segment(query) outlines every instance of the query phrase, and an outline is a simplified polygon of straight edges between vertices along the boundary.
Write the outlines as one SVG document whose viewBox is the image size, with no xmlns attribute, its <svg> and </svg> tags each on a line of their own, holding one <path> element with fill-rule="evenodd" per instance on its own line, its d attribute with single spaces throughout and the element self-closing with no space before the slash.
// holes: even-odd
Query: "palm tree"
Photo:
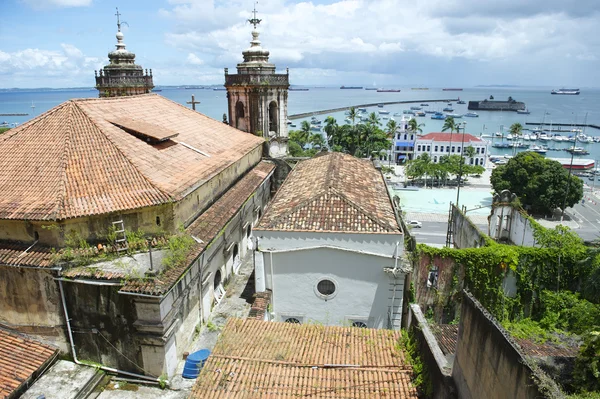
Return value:
<svg viewBox="0 0 600 399">
<path fill-rule="evenodd" d="M 358 116 L 358 113 L 355 107 L 350 107 L 349 110 L 348 116 L 352 121 L 352 125 L 355 125 L 355 120 Z"/>
<path fill-rule="evenodd" d="M 476 152 L 475 148 L 473 146 L 469 146 L 463 149 L 463 155 L 467 157 L 465 158 L 472 160 L 473 157 L 475 156 Z M 465 161 L 466 163 L 466 160 Z"/>
<path fill-rule="evenodd" d="M 325 120 L 325 124 L 324 130 L 327 136 L 327 141 L 330 147 L 336 144 L 340 144 L 335 142 L 337 138 L 337 134 L 338 126 L 336 120 L 332 116 L 328 116 Z"/>
<path fill-rule="evenodd" d="M 513 142 L 515 142 L 516 144 L 515 138 L 518 139 L 522 134 L 523 126 L 519 123 L 513 123 L 510 127 L 509 129 L 510 133 L 513 137 Z M 514 155 L 516 151 L 516 147 L 513 146 L 513 155 Z"/>
<path fill-rule="evenodd" d="M 418 124 L 417 120 L 415 118 L 411 118 L 408 123 L 408 129 L 412 131 L 418 135 L 420 135 L 423 131 L 422 126 L 426 126 L 422 123 L 423 124 Z"/>
<path fill-rule="evenodd" d="M 379 126 L 381 124 L 380 121 L 379 116 L 374 112 L 373 112 L 369 114 L 369 115 L 367 123 L 375 126 Z"/>
<path fill-rule="evenodd" d="M 325 145 L 325 140 L 322 134 L 318 133 L 310 135 L 310 144 L 311 142 L 313 148 L 317 149 L 320 152 Z"/>
<path fill-rule="evenodd" d="M 458 133 L 458 126 L 455 121 L 453 117 L 446 117 L 444 124 L 442 128 L 442 132 L 446 132 L 446 131 L 450 130 L 451 135 L 450 136 L 450 149 L 452 146 L 452 134 L 455 129 Z"/>
<path fill-rule="evenodd" d="M 398 124 L 397 123 L 394 119 L 390 119 L 387 124 L 386 126 L 387 130 L 387 137 L 392 141 L 390 149 L 390 152 L 388 160 L 388 166 L 391 166 L 391 159 L 393 155 L 394 151 L 393 150 L 394 148 L 395 134 L 398 128 Z"/>
</svg>

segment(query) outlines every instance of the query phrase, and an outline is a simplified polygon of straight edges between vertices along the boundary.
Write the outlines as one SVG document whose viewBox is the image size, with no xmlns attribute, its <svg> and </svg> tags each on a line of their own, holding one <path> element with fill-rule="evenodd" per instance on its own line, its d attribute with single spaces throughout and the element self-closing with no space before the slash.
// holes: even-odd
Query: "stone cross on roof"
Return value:
<svg viewBox="0 0 600 399">
<path fill-rule="evenodd" d="M 256 9 L 256 5 L 258 2 L 257 0 L 254 5 L 253 16 L 253 18 L 252 19 L 248 19 L 248 23 L 249 21 L 254 27 L 255 30 L 257 26 L 262 21 L 261 19 L 257 19 L 256 15 L 257 11 Z"/>
</svg>

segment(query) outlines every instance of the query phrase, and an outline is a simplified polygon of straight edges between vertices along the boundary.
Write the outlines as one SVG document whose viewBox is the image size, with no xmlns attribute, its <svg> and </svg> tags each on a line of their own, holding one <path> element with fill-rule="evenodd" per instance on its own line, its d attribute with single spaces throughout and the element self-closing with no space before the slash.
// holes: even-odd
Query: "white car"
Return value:
<svg viewBox="0 0 600 399">
<path fill-rule="evenodd" d="M 419 228 L 422 228 L 422 223 L 418 221 L 412 220 L 407 223 L 408 226 Z"/>
</svg>

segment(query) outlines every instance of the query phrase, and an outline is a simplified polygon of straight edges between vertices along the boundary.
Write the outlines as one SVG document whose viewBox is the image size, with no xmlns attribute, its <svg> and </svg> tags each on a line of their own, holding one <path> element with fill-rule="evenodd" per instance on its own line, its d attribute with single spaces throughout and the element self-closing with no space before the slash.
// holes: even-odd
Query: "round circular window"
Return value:
<svg viewBox="0 0 600 399">
<path fill-rule="evenodd" d="M 367 324 L 363 322 L 359 321 L 354 321 L 352 324 L 353 327 L 363 328 L 367 328 Z"/>
<path fill-rule="evenodd" d="M 285 323 L 296 324 L 300 324 L 300 321 L 296 318 L 291 317 L 286 319 L 285 318 Z"/>
<path fill-rule="evenodd" d="M 334 280 L 329 278 L 324 278 L 326 279 L 319 280 L 315 287 L 315 293 L 323 299 L 330 299 L 337 294 L 337 284 Z"/>
</svg>

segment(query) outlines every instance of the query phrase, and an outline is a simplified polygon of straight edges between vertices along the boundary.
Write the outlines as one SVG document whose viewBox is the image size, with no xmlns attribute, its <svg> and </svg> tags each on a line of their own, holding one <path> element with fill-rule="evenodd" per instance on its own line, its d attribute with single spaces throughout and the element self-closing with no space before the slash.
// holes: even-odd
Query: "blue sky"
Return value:
<svg viewBox="0 0 600 399">
<path fill-rule="evenodd" d="M 282 70 L 289 65 L 293 84 L 320 85 L 355 84 L 385 86 L 472 86 L 480 84 L 513 84 L 529 86 L 598 86 L 600 71 L 597 67 L 600 50 L 600 1 L 582 0 L 572 4 L 563 0 L 506 0 L 499 2 L 472 0 L 347 0 L 311 1 L 261 0 L 257 7 L 263 22 L 260 27 L 263 46 L 271 51 L 271 60 Z M 224 67 L 234 68 L 241 59 L 241 51 L 249 46 L 251 27 L 245 21 L 250 15 L 254 2 L 237 0 L 129 0 L 118 2 L 102 0 L 0 0 L 0 14 L 5 22 L 0 28 L 0 87 L 57 87 L 94 86 L 93 71 L 107 63 L 107 53 L 114 49 L 116 28 L 115 6 L 119 7 L 122 17 L 130 26 L 123 29 L 128 50 L 136 53 L 136 62 L 146 68 L 152 68 L 157 85 L 222 84 Z"/>
</svg>

